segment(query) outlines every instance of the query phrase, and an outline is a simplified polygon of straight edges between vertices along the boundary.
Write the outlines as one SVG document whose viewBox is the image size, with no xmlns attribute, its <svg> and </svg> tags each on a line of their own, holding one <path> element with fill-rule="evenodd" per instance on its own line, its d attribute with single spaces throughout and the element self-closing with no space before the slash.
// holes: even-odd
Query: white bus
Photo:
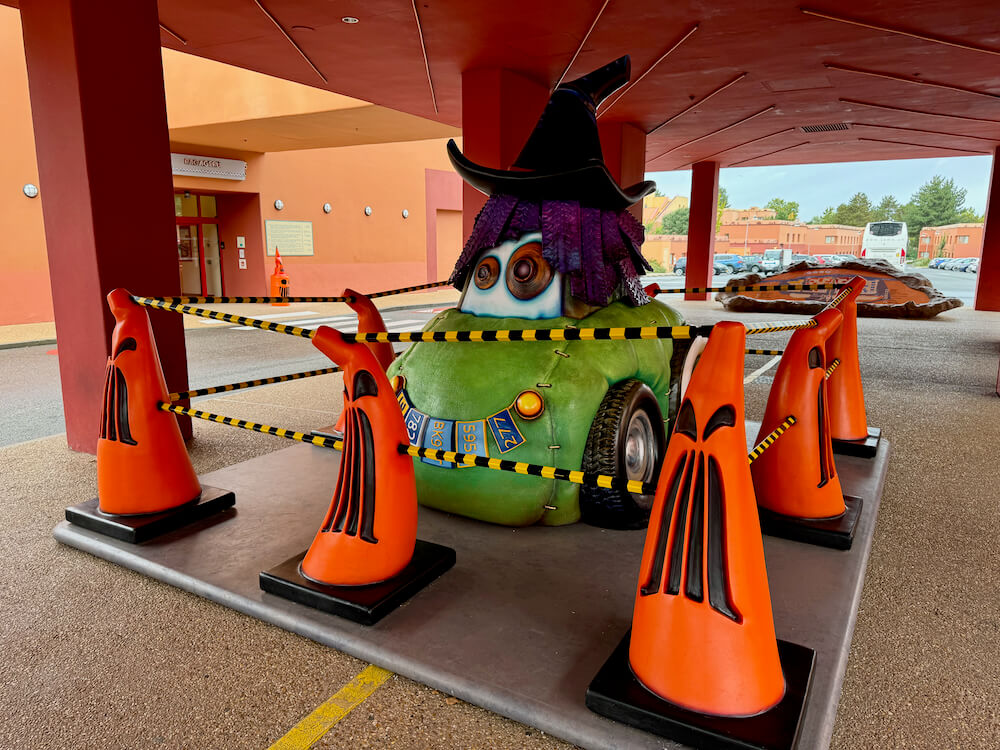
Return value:
<svg viewBox="0 0 1000 750">
<path fill-rule="evenodd" d="M 861 257 L 865 258 L 885 260 L 891 264 L 901 268 L 905 265 L 908 237 L 907 226 L 905 222 L 891 221 L 869 222 L 864 229 L 861 248 Z"/>
</svg>

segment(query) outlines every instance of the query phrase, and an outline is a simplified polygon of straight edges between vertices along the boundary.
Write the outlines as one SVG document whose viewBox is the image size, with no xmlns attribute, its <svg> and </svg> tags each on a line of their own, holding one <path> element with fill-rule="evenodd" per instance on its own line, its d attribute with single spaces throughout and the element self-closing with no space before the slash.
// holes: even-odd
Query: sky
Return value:
<svg viewBox="0 0 1000 750">
<path fill-rule="evenodd" d="M 721 169 L 719 184 L 727 190 L 730 206 L 734 208 L 762 207 L 772 198 L 796 201 L 800 204 L 799 218 L 807 221 L 823 212 L 826 207 L 846 203 L 855 192 L 864 192 L 876 205 L 884 194 L 894 195 L 901 205 L 908 202 L 915 191 L 936 174 L 953 179 L 958 187 L 967 189 L 966 204 L 982 214 L 985 210 L 991 162 L 991 156 L 972 156 L 943 158 L 735 168 Z M 645 178 L 656 181 L 658 190 L 667 196 L 690 195 L 691 170 L 648 173 Z"/>
</svg>

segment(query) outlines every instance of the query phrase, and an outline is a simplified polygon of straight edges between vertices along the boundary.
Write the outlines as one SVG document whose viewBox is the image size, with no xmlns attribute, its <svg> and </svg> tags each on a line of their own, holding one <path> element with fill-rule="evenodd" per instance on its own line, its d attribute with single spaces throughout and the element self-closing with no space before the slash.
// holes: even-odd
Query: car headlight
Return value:
<svg viewBox="0 0 1000 750">
<path fill-rule="evenodd" d="M 533 420 L 540 416 L 544 410 L 544 403 L 540 394 L 531 390 L 525 390 L 519 394 L 515 400 L 514 405 L 515 410 L 520 417 L 526 420 Z"/>
</svg>

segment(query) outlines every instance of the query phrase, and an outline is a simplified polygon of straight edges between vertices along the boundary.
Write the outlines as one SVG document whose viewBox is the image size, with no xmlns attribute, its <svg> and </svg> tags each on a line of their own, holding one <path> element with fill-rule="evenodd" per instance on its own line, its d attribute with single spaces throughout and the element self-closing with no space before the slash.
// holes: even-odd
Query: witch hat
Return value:
<svg viewBox="0 0 1000 750">
<path fill-rule="evenodd" d="M 586 205 L 612 210 L 624 209 L 636 203 L 655 189 L 655 182 L 644 181 L 623 189 L 617 183 L 604 162 L 597 126 L 596 109 L 604 99 L 629 81 L 631 59 L 626 55 L 582 77 L 559 85 L 554 92 L 533 131 L 511 170 L 493 169 L 474 163 L 463 155 L 453 139 L 447 145 L 449 157 L 455 169 L 466 182 L 488 195 L 499 193 L 535 200 L 574 200 Z"/>
</svg>

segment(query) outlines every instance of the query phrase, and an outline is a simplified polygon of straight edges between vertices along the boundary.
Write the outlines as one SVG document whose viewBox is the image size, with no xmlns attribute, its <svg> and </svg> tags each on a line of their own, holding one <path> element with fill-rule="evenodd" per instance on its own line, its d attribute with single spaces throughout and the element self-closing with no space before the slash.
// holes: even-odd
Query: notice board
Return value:
<svg viewBox="0 0 1000 750">
<path fill-rule="evenodd" d="M 265 220 L 266 250 L 268 256 L 274 256 L 276 246 L 282 256 L 314 256 L 313 242 L 312 221 Z"/>
</svg>

